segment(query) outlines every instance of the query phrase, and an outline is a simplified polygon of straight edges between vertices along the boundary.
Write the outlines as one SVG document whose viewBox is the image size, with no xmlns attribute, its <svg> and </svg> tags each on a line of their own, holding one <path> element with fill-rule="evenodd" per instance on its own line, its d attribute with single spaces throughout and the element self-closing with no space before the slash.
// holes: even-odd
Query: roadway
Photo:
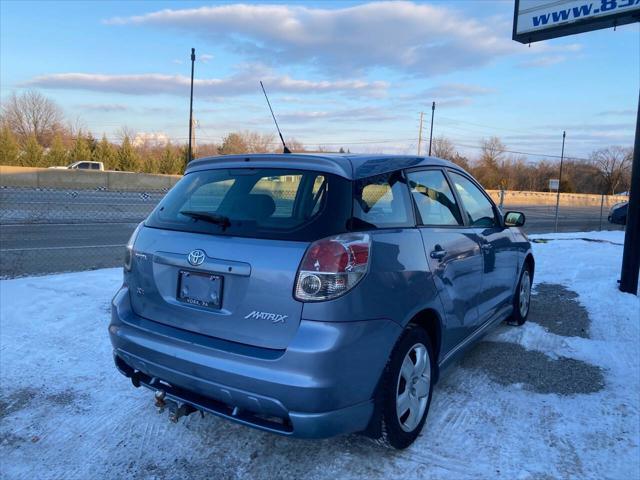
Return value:
<svg viewBox="0 0 640 480">
<path fill-rule="evenodd" d="M 123 249 L 137 222 L 120 222 L 74 223 L 7 223 L 0 225 L 0 275 L 4 277 L 39 274 L 121 266 L 123 257 Z M 600 226 L 600 208 L 590 207 L 561 207 L 558 230 L 562 232 L 598 230 Z M 524 212 L 526 216 L 525 231 L 530 234 L 554 232 L 555 215 L 553 206 L 505 206 L 505 211 L 510 209 Z M 602 225 L 603 229 L 622 229 L 607 222 L 605 210 Z"/>
</svg>

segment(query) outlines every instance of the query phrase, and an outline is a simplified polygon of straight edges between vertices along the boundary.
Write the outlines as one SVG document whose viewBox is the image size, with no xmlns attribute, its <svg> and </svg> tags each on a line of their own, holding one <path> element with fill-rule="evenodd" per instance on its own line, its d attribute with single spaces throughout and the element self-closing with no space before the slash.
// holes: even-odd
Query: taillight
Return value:
<svg viewBox="0 0 640 480">
<path fill-rule="evenodd" d="M 333 299 L 351 290 L 362 278 L 368 270 L 369 256 L 371 244 L 369 235 L 365 233 L 350 233 L 327 238 L 314 242 L 307 250 L 303 258 L 298 271 L 295 289 L 295 299 L 303 301 L 316 301 Z"/>
<path fill-rule="evenodd" d="M 133 249 L 136 239 L 141 228 L 144 222 L 142 222 L 135 229 L 127 243 L 126 247 L 124 263 L 124 270 L 128 272 L 132 269 L 133 255 Z"/>
</svg>

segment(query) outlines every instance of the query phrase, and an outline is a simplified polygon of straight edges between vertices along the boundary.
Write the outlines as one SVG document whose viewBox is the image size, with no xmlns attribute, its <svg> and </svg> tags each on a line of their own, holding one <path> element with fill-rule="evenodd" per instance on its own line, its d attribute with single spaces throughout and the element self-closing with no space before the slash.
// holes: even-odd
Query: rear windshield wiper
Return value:
<svg viewBox="0 0 640 480">
<path fill-rule="evenodd" d="M 184 210 L 179 212 L 180 214 L 188 216 L 197 220 L 202 220 L 211 223 L 219 225 L 224 230 L 231 225 L 230 219 L 224 215 L 220 215 L 201 211 L 196 211 Z"/>
</svg>

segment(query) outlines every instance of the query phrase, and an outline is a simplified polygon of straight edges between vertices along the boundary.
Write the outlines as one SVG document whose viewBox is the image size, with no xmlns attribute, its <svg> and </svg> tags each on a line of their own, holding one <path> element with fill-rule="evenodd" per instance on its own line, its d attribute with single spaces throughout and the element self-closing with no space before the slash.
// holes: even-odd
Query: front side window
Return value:
<svg viewBox="0 0 640 480">
<path fill-rule="evenodd" d="M 242 168 L 200 171 L 188 174 L 171 190 L 150 216 L 145 225 L 152 227 L 211 234 L 302 241 L 308 241 L 345 232 L 351 215 L 351 183 L 346 179 L 330 174 L 297 170 Z"/>
<path fill-rule="evenodd" d="M 354 198 L 353 215 L 356 228 L 389 228 L 413 226 L 412 210 L 408 193 L 404 180 L 399 172 L 395 172 L 354 181 Z"/>
<path fill-rule="evenodd" d="M 461 214 L 452 191 L 442 171 L 438 170 L 427 170 L 423 171 L 412 172 L 408 174 L 408 180 L 412 196 L 420 216 L 421 224 L 426 225 L 449 226 L 463 225 Z"/>
<path fill-rule="evenodd" d="M 465 177 L 455 172 L 449 172 L 450 177 L 461 199 L 470 226 L 479 227 L 491 227 L 496 225 L 496 220 L 492 204 L 484 194 L 475 184 Z"/>
</svg>

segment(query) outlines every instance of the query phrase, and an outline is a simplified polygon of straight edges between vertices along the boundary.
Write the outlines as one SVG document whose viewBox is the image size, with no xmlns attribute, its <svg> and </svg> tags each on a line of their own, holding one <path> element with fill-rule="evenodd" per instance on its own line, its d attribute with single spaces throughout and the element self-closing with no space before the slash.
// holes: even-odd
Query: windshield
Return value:
<svg viewBox="0 0 640 480">
<path fill-rule="evenodd" d="M 322 237 L 345 232 L 351 213 L 351 184 L 348 180 L 331 174 L 300 170 L 243 168 L 201 171 L 188 174 L 172 189 L 151 214 L 146 223 L 149 227 L 222 235 L 302 241 L 311 241 Z"/>
</svg>

